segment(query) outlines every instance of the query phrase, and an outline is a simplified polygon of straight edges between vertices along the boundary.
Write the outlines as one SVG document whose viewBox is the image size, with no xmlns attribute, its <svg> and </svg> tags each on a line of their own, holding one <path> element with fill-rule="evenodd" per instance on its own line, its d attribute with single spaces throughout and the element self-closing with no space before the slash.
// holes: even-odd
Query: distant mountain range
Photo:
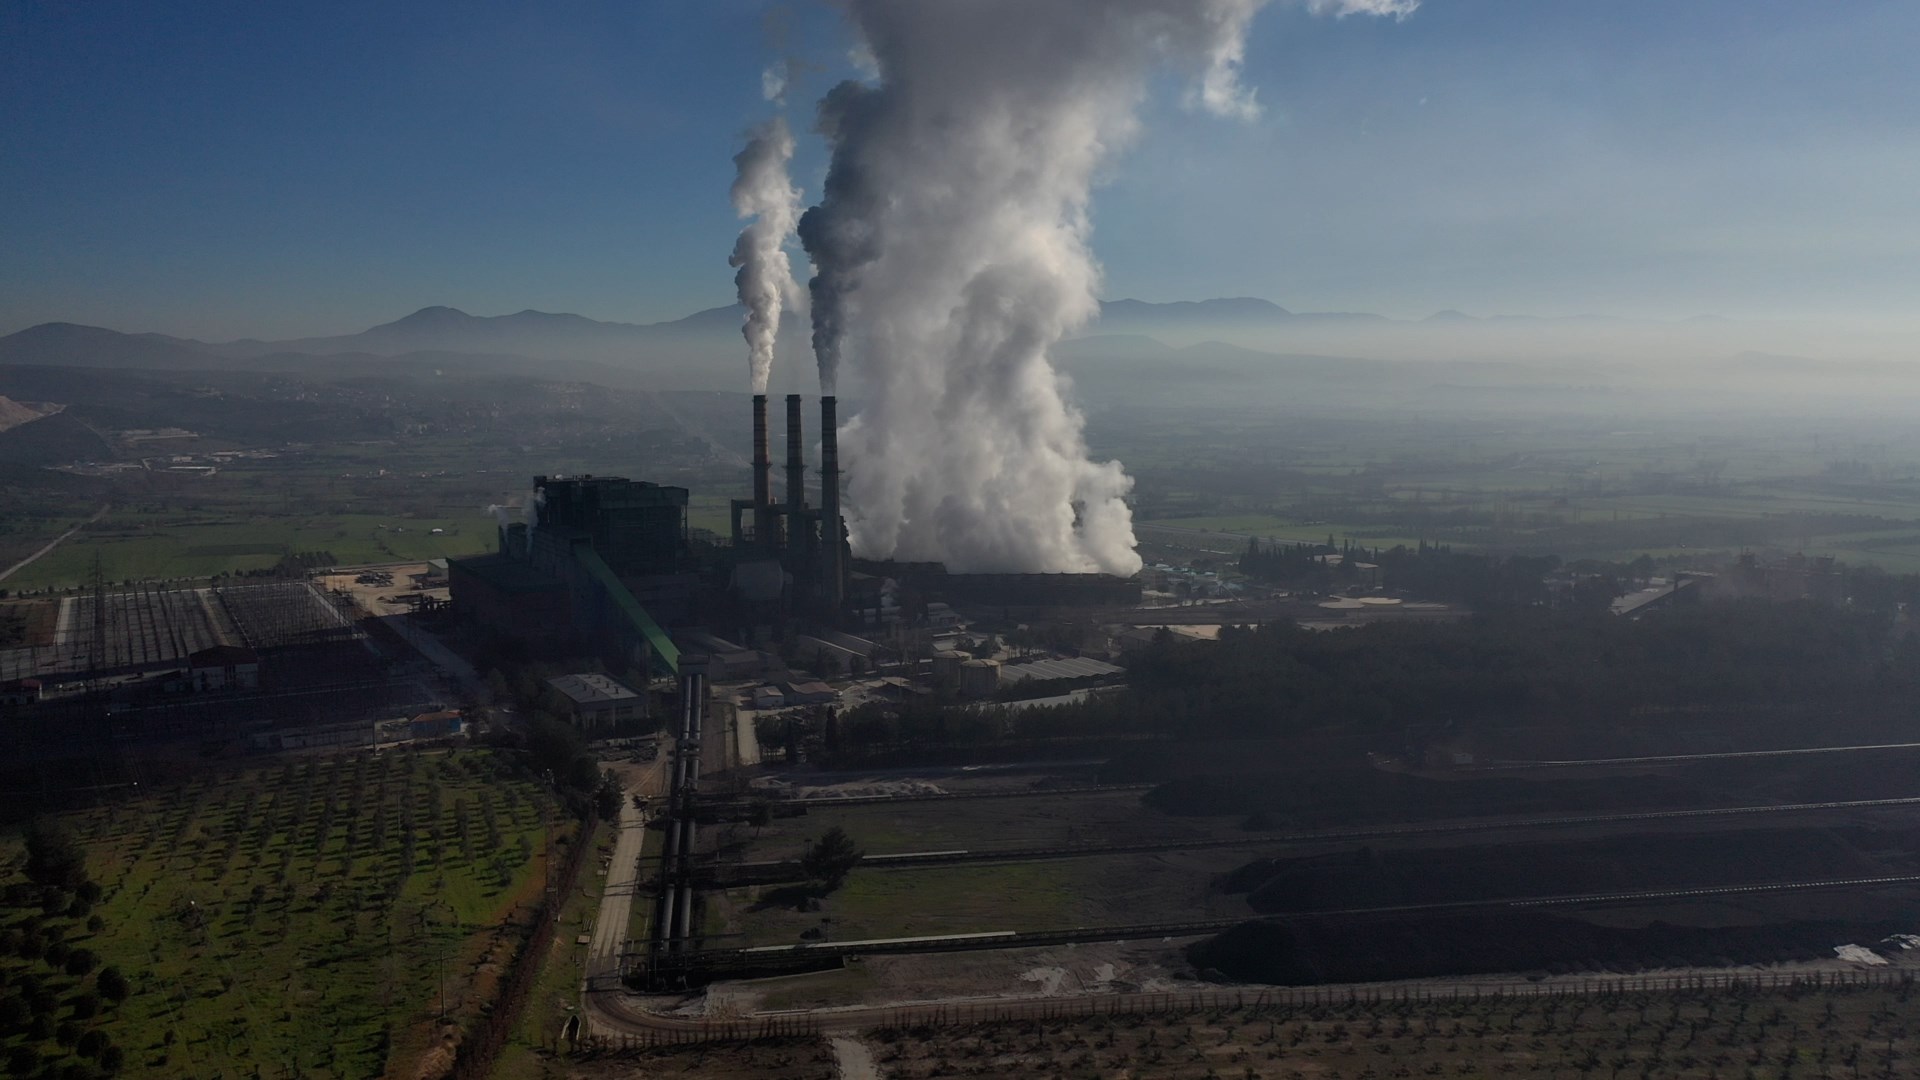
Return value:
<svg viewBox="0 0 1920 1080">
<path fill-rule="evenodd" d="M 277 358 L 279 367 L 299 367 L 299 358 L 359 354 L 373 358 L 440 354 L 442 363 L 464 354 L 610 366 L 624 371 L 677 376 L 699 375 L 716 385 L 734 385 L 744 366 L 744 349 L 739 336 L 742 308 L 733 305 L 703 310 L 677 320 L 642 324 L 597 321 L 580 315 L 529 310 L 501 316 L 476 316 L 448 306 L 426 307 L 397 320 L 351 334 L 273 341 L 250 339 L 214 343 L 150 333 L 130 333 L 69 323 L 46 323 L 0 338 L 0 363 L 121 368 L 176 369 L 253 367 L 266 358 Z M 1552 320 L 1521 316 L 1476 317 L 1446 310 L 1414 323 L 1368 313 L 1294 312 L 1264 299 L 1238 297 L 1162 303 L 1123 299 L 1102 303 L 1100 317 L 1082 336 L 1148 335 L 1182 345 L 1220 335 L 1357 330 L 1402 331 L 1446 326 L 1529 323 L 1618 322 L 1594 315 Z M 791 314 L 784 320 L 782 352 L 806 361 L 807 327 Z"/>
<path fill-rule="evenodd" d="M 1234 297 L 1164 303 L 1125 299 L 1104 302 L 1097 321 L 1055 348 L 1056 359 L 1088 400 L 1130 395 L 1229 395 L 1258 383 L 1279 394 L 1308 383 L 1354 387 L 1364 382 L 1414 392 L 1419 385 L 1518 385 L 1590 386 L 1638 371 L 1665 379 L 1684 370 L 1765 378 L 1899 375 L 1911 379 L 1916 367 L 1870 353 L 1840 362 L 1787 353 L 1831 351 L 1819 337 L 1793 337 L 1789 327 L 1704 317 L 1656 324 L 1595 315 L 1563 317 L 1475 316 L 1448 309 L 1414 321 L 1353 312 L 1295 312 L 1262 298 Z M 333 380 L 386 377 L 516 377 L 646 390 L 741 391 L 747 377 L 741 306 L 728 305 L 657 323 L 602 322 L 575 314 L 529 311 L 482 317 L 436 305 L 356 333 L 285 340 L 211 342 L 65 323 L 46 323 L 0 338 L 0 365 L 131 370 L 257 372 Z M 772 392 L 812 392 L 814 367 L 804 315 L 784 318 Z"/>
</svg>

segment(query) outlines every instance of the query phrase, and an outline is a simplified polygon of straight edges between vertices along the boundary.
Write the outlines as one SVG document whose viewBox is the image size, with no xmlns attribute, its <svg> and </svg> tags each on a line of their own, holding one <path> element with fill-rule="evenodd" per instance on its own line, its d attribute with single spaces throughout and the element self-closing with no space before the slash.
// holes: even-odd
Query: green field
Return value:
<svg viewBox="0 0 1920 1080">
<path fill-rule="evenodd" d="M 514 945 L 503 924 L 532 910 L 553 809 L 543 790 L 508 759 L 486 751 L 435 755 L 394 754 L 305 761 L 214 775 L 64 818 L 85 845 L 89 875 L 105 893 L 87 917 L 44 917 L 39 907 L 6 911 L 7 928 L 28 937 L 57 933 L 125 973 L 133 994 L 95 1019 L 73 1017 L 63 988 L 59 1019 L 98 1029 L 125 1052 L 124 1073 L 137 1076 L 246 1077 L 262 1062 L 305 1077 L 362 1077 L 411 1070 L 442 1042 L 441 1009 L 458 1022 L 475 1016 Z M 7 1054 L 27 1045 L 46 1058 L 72 1057 L 59 1044 L 20 1033 L 0 1045 Z M 9 979 L 47 967 L 15 954 L 0 959 Z M 21 848 L 11 839 L 5 849 L 7 882 L 21 882 Z"/>
</svg>

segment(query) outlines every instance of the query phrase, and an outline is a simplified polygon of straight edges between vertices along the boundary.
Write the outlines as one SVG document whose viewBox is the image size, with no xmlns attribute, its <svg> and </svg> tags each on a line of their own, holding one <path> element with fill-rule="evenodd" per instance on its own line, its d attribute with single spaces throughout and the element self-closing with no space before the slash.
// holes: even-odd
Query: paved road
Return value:
<svg viewBox="0 0 1920 1080">
<path fill-rule="evenodd" d="M 98 521 L 108 512 L 110 504 L 104 504 L 85 522 L 77 524 L 48 543 L 41 548 L 0 573 L 0 581 L 4 581 L 11 576 L 49 553 L 81 529 Z"/>
<path fill-rule="evenodd" d="M 617 985 L 619 972 L 619 956 L 625 944 L 632 903 L 639 888 L 639 862 L 645 835 L 646 815 L 629 798 L 624 800 L 618 822 L 618 833 L 586 964 L 585 981 L 590 989 L 599 982 Z"/>
<path fill-rule="evenodd" d="M 623 800 L 616 841 L 585 968 L 584 985 L 589 995 L 597 987 L 619 988 L 619 956 L 626 946 L 631 907 L 642 884 L 640 862 L 646 833 L 647 813 L 634 807 L 631 796 L 636 793 L 656 799 L 661 793 L 665 762 L 669 755 L 663 750 L 659 758 L 642 770 L 618 765 L 629 795 Z"/>
</svg>

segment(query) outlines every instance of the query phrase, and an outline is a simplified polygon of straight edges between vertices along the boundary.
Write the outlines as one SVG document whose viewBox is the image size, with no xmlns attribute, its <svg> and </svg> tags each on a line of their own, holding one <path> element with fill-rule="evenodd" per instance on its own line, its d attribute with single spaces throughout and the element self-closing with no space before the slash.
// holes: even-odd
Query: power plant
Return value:
<svg viewBox="0 0 1920 1080">
<path fill-rule="evenodd" d="M 730 501 L 731 535 L 728 545 L 695 544 L 688 535 L 688 490 L 616 476 L 535 477 L 525 521 L 501 523 L 496 553 L 448 561 L 449 581 L 455 613 L 544 655 L 599 654 L 611 664 L 677 673 L 679 652 L 667 628 L 702 629 L 736 638 L 749 647 L 788 640 L 806 628 L 855 629 L 913 620 L 894 594 L 904 590 L 918 602 L 954 602 L 998 610 L 1137 604 L 1139 580 L 1100 574 L 949 573 L 943 565 L 853 559 L 841 510 L 836 397 L 820 398 L 819 505 L 809 506 L 802 396 L 785 397 L 785 498 L 774 499 L 767 395 L 751 397 L 751 497 Z"/>
</svg>

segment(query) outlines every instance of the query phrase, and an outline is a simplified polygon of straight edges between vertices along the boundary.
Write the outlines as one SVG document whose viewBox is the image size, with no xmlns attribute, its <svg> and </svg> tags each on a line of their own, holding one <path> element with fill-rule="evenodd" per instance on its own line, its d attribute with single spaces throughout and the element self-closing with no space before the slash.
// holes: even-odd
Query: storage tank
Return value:
<svg viewBox="0 0 1920 1080">
<path fill-rule="evenodd" d="M 958 688 L 961 668 L 968 658 L 968 654 L 955 650 L 938 650 L 932 656 L 932 678 L 935 686 L 945 688 Z"/>
<path fill-rule="evenodd" d="M 999 683 L 1000 665 L 997 661 L 986 659 L 970 659 L 960 665 L 959 689 L 963 696 L 973 698 L 985 698 L 993 696 L 997 691 Z"/>
</svg>

